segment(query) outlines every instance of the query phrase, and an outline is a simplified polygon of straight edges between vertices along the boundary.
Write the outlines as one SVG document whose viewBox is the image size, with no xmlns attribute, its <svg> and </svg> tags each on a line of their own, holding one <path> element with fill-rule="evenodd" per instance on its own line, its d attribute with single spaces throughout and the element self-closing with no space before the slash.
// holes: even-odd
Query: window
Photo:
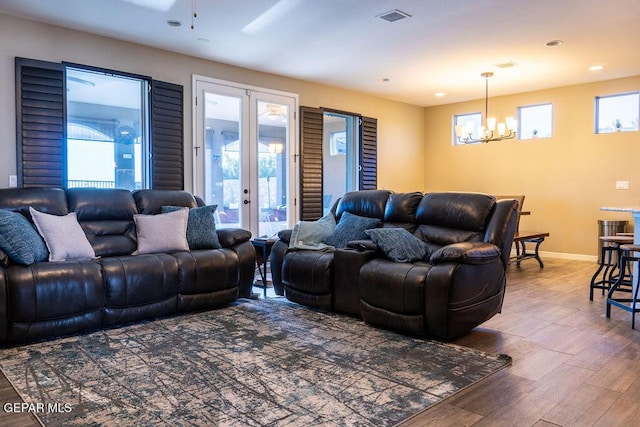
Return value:
<svg viewBox="0 0 640 427">
<path fill-rule="evenodd" d="M 640 106 L 640 94 L 637 92 L 632 93 L 595 97 L 596 133 L 605 133 L 634 131 L 638 131 L 638 125 Z"/>
<path fill-rule="evenodd" d="M 16 115 L 18 187 L 59 187 L 64 188 L 76 186 L 167 189 L 178 190 L 184 188 L 183 131 L 183 86 L 154 80 L 149 77 L 79 65 L 48 62 L 16 57 L 16 92 L 17 104 Z M 94 90 L 102 83 L 126 86 L 127 97 L 112 96 L 123 91 L 112 89 L 96 95 Z M 91 164 L 92 168 L 85 168 L 85 164 Z"/>
<path fill-rule="evenodd" d="M 481 135 L 473 134 L 474 128 L 475 130 L 480 129 L 482 118 L 481 113 L 467 113 L 467 114 L 454 115 L 453 132 L 453 145 L 467 145 L 464 143 L 459 141 L 456 137 L 456 127 L 460 126 L 462 136 L 471 134 L 472 138 L 480 138 Z"/>
<path fill-rule="evenodd" d="M 300 110 L 300 145 L 301 149 L 300 174 L 300 220 L 317 220 L 324 215 L 324 206 L 330 206 L 347 191 L 377 189 L 377 119 L 346 112 L 302 106 Z M 330 160 L 343 161 L 344 167 L 339 173 L 344 175 L 329 176 L 335 172 L 329 164 Z M 328 193 L 333 189 L 328 187 L 328 177 L 341 183 L 336 195 Z M 334 120 L 338 122 L 335 126 L 329 124 Z M 325 117 L 331 118 L 325 123 Z M 337 153 L 331 158 L 331 152 Z M 347 161 L 351 165 L 347 168 Z"/>
<path fill-rule="evenodd" d="M 525 140 L 525 139 L 544 138 L 548 138 L 552 136 L 552 115 L 553 111 L 552 104 L 542 104 L 536 105 L 519 107 L 517 112 L 518 116 L 518 139 Z"/>
<path fill-rule="evenodd" d="M 132 190 L 148 187 L 147 169 L 149 148 L 148 115 L 148 95 L 149 81 L 144 79 L 76 68 L 66 67 L 67 101 L 67 143 L 66 147 L 67 187 L 122 188 Z"/>
</svg>

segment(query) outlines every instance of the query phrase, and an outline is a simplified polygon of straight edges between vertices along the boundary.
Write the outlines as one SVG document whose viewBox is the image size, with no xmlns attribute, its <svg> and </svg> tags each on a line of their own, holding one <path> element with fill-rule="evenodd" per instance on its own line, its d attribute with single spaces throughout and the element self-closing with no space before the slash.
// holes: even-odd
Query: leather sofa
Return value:
<svg viewBox="0 0 640 427">
<path fill-rule="evenodd" d="M 228 304 L 240 297 L 250 297 L 255 265 L 255 251 L 250 242 L 251 232 L 240 229 L 222 229 L 216 230 L 222 249 L 204 249 L 167 253 L 132 255 L 137 246 L 134 214 L 158 214 L 164 205 L 194 207 L 203 205 L 202 200 L 182 191 L 141 190 L 133 192 L 127 190 L 82 188 L 64 190 L 57 188 L 31 188 L 27 189 L 0 189 L 0 208 L 18 211 L 31 207 L 47 214 L 64 215 L 74 212 L 98 258 L 92 260 L 52 262 L 46 261 L 24 266 L 9 262 L 6 254 L 0 253 L 0 343 L 16 343 L 81 332 L 180 313 L 210 309 Z"/>
<path fill-rule="evenodd" d="M 372 241 L 352 241 L 346 247 L 328 251 L 288 249 L 292 230 L 281 231 L 271 253 L 271 269 L 275 292 L 292 301 L 317 308 L 358 316 L 373 325 L 417 336 L 432 336 L 447 340 L 465 334 L 501 311 L 506 283 L 506 271 L 517 221 L 518 205 L 517 200 L 499 200 L 486 194 L 449 192 L 429 193 L 394 193 L 384 190 L 364 190 L 345 194 L 333 208 L 337 222 L 346 211 L 359 216 L 381 219 L 381 227 L 404 228 L 427 244 L 430 254 L 427 259 L 410 262 L 396 262 L 388 259 Z"/>
</svg>

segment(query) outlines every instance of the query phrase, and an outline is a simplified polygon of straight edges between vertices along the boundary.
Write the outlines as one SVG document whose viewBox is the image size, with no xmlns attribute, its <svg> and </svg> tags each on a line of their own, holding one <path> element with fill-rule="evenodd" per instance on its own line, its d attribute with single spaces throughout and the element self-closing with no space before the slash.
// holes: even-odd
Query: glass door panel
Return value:
<svg viewBox="0 0 640 427">
<path fill-rule="evenodd" d="M 244 134 L 243 125 L 243 95 L 224 94 L 204 91 L 204 141 L 203 147 L 204 175 L 203 198 L 207 204 L 214 204 L 218 206 L 216 210 L 216 222 L 220 228 L 230 228 L 243 227 L 243 209 L 242 154 Z"/>
<path fill-rule="evenodd" d="M 259 209 L 258 216 L 259 220 L 258 229 L 259 236 L 272 236 L 281 230 L 287 228 L 287 212 L 288 208 L 287 197 L 287 166 L 286 162 L 289 143 L 289 121 L 290 109 L 289 105 L 257 100 L 257 139 L 258 143 L 256 152 L 258 172 L 258 203 Z"/>
</svg>

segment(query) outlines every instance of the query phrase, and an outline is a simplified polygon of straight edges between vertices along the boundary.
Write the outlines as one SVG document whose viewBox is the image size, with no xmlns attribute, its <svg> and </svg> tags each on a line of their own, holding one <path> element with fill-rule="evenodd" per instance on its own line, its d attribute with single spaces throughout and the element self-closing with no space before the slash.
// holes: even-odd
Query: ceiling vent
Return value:
<svg viewBox="0 0 640 427">
<path fill-rule="evenodd" d="M 411 17 L 412 16 L 408 14 L 397 9 L 392 10 L 379 15 L 377 15 L 377 17 L 387 21 L 390 22 L 395 22 L 402 19 Z"/>
<path fill-rule="evenodd" d="M 500 63 L 495 65 L 499 68 L 505 69 L 503 68 L 509 68 L 513 67 L 517 65 L 516 63 L 512 61 L 507 61 L 509 62 Z"/>
</svg>

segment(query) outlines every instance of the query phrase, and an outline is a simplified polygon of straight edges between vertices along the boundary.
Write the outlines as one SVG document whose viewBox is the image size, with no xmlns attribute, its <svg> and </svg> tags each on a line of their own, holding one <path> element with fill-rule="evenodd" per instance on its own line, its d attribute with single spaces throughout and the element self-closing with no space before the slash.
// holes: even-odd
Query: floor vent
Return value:
<svg viewBox="0 0 640 427">
<path fill-rule="evenodd" d="M 390 22 L 395 22 L 402 19 L 407 18 L 412 16 L 408 14 L 397 9 L 394 10 L 390 11 L 389 11 L 379 15 L 377 15 L 377 17 L 387 21 Z"/>
</svg>

